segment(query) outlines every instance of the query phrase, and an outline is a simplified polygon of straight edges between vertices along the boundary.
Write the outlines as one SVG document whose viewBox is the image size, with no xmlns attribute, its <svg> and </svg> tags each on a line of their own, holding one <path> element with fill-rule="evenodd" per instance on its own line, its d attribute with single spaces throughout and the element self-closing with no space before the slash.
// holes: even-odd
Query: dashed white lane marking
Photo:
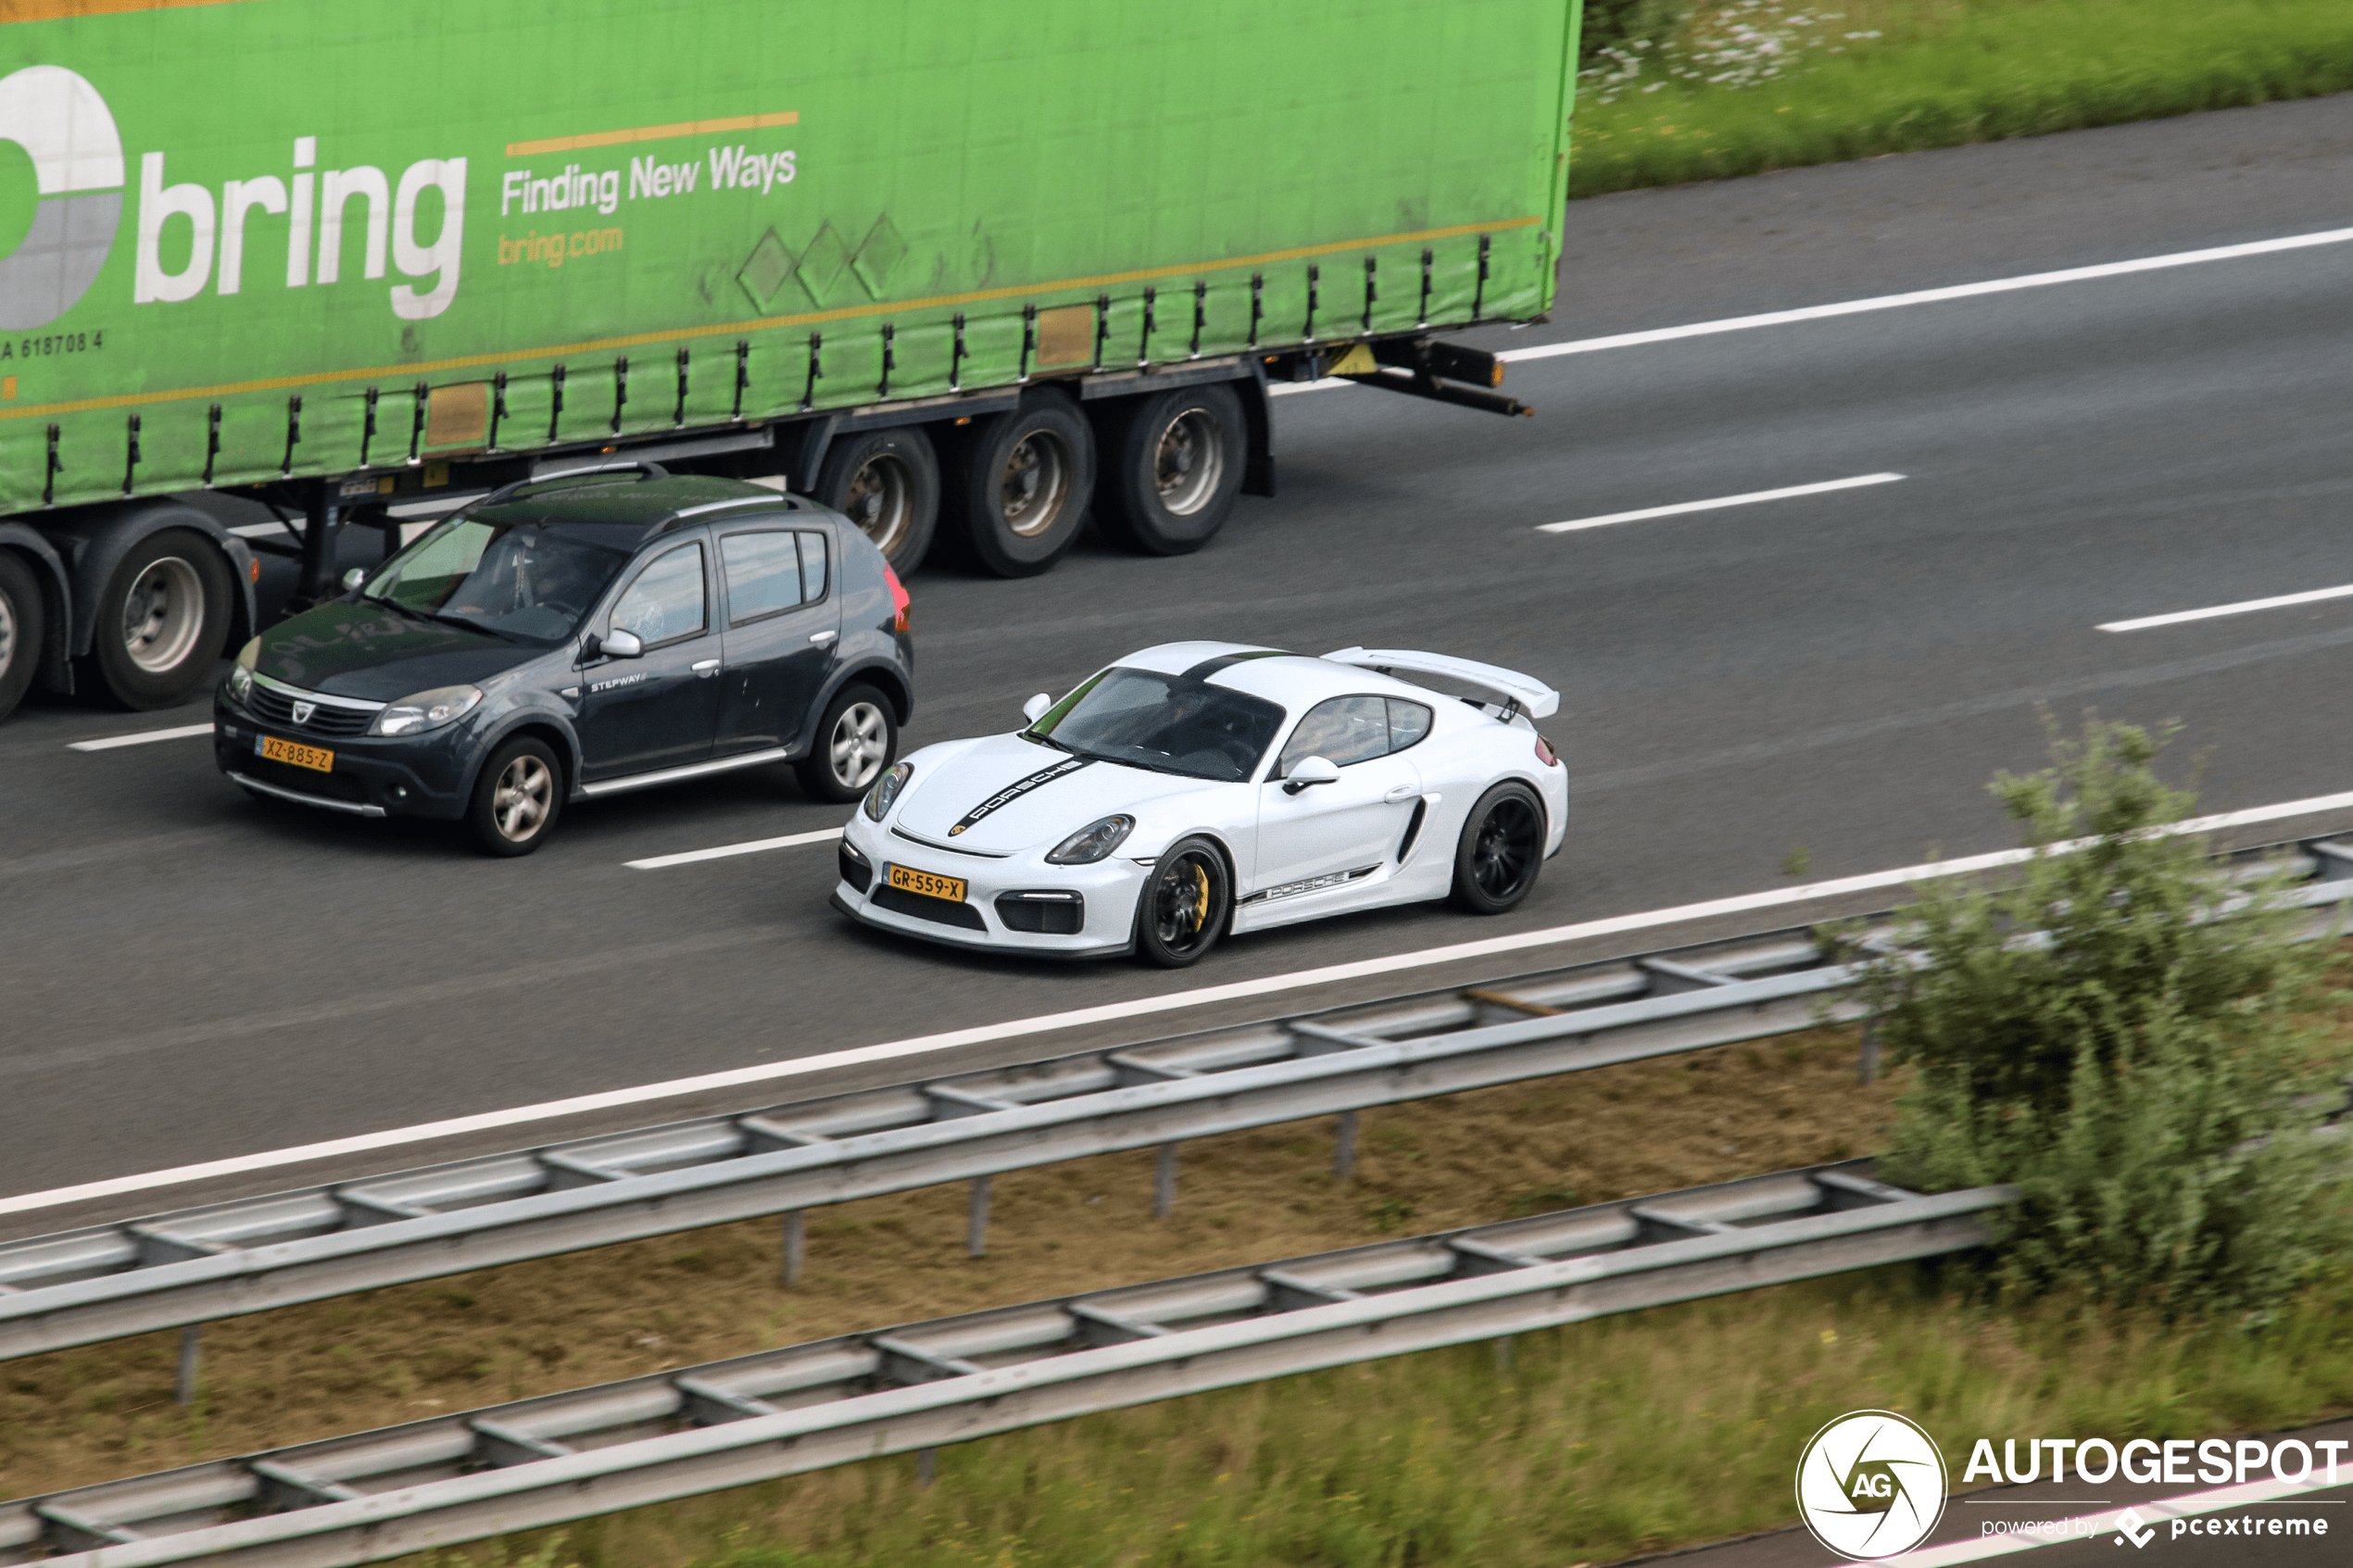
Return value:
<svg viewBox="0 0 2353 1568">
<path fill-rule="evenodd" d="M 2034 851 L 2011 849 L 1603 919 L 912 1037 L 222 1159 L 0 1198 L 2 1215 L 508 1127 L 716 1090 L 764 1086 L 840 1068 L 925 1056 L 984 1043 L 1254 997 L 1554 945 L 1999 868 L 2026 860 Z M 2169 833 L 2192 834 L 2353 808 L 2353 791 L 2193 819 L 2171 826 Z M 2081 847 L 2081 841 L 2053 846 L 2055 853 Z"/>
<path fill-rule="evenodd" d="M 1501 351 L 1496 358 L 1509 363 L 1617 349 L 2091 281 L 2353 242 L 2353 229 L 2339 229 L 2234 245 L 1784 310 Z M 1356 384 L 1345 378 L 1270 386 L 1270 394 L 1279 395 Z"/>
<path fill-rule="evenodd" d="M 214 727 L 209 721 L 199 724 L 181 726 L 109 737 L 69 743 L 68 748 L 86 752 L 94 752 L 150 743 L 212 734 Z"/>
<path fill-rule="evenodd" d="M 743 842 L 701 849 L 646 858 L 624 862 L 628 869 L 651 870 L 755 853 L 837 839 L 842 836 L 843 829 L 837 828 Z"/>
<path fill-rule="evenodd" d="M 2353 585 L 2346 585 L 2099 624 L 2095 629 L 2110 633 L 2126 632 L 2353 596 Z"/>
<path fill-rule="evenodd" d="M 1855 477 L 1669 505 L 1539 525 L 1537 531 L 1556 533 L 1597 528 L 1615 524 L 1701 512 L 1813 495 L 1823 494 L 1902 481 L 1906 475 L 1894 472 L 1882 472 Z"/>
</svg>

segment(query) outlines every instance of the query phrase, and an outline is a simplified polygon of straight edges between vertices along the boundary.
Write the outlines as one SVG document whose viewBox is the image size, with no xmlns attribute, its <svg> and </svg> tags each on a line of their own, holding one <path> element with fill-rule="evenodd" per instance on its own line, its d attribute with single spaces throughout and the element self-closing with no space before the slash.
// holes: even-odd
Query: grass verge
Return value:
<svg viewBox="0 0 2353 1568">
<path fill-rule="evenodd" d="M 1645 74 L 1611 90 L 1584 82 L 1572 125 L 1571 194 L 1583 195 L 2070 130 L 2353 90 L 2353 8 L 2339 0 L 1825 0 L 1816 15 L 1836 17 L 1798 30 L 1770 19 L 1797 13 L 1795 5 L 1753 6 L 1760 34 L 1785 38 L 1784 50 L 1815 36 L 1831 41 L 1805 53 L 1806 68 L 1744 86 L 1662 75 L 1645 59 Z M 1709 74 L 1749 75 L 1718 51 L 1705 62 Z M 1702 6 L 1701 20 L 1744 9 L 1734 6 Z"/>
</svg>

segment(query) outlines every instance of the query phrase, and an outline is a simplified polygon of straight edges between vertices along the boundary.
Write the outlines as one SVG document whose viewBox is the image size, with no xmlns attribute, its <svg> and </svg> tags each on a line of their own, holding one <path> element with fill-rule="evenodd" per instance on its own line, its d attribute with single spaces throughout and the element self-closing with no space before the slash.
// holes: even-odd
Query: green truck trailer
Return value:
<svg viewBox="0 0 2353 1568">
<path fill-rule="evenodd" d="M 0 0 L 0 715 L 35 682 L 149 708 L 181 701 L 253 627 L 258 561 L 192 491 L 247 495 L 298 521 L 303 597 L 328 594 L 336 533 L 536 474 L 642 462 L 787 486 L 855 517 L 904 572 L 936 545 L 1004 576 L 1046 571 L 1087 519 L 1147 554 L 1198 548 L 1244 494 L 1273 495 L 1268 385 L 1332 376 L 1512 414 L 1495 358 L 1435 337 L 1449 328 L 1537 319 L 1550 307 L 1564 195 L 1579 0 L 1205 0 L 1176 9 L 1083 1 L 422 0 Z"/>
</svg>

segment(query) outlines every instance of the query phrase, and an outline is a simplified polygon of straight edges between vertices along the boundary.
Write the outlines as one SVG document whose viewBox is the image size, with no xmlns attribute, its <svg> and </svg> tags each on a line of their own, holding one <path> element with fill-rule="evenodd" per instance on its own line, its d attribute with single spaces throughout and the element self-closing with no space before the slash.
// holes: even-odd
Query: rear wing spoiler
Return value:
<svg viewBox="0 0 2353 1568">
<path fill-rule="evenodd" d="M 1403 671 L 1445 677 L 1495 695 L 1533 719 L 1552 717 L 1558 710 L 1559 694 L 1530 676 L 1480 662 L 1425 652 L 1353 646 L 1323 655 L 1326 660 L 1383 672 Z"/>
</svg>

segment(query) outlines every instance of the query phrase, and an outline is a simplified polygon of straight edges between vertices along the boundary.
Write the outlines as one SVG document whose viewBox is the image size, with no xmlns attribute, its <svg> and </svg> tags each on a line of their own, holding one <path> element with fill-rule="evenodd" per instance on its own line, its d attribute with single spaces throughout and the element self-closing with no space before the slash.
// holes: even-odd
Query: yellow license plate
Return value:
<svg viewBox="0 0 2353 1568">
<path fill-rule="evenodd" d="M 257 753 L 264 758 L 322 772 L 332 772 L 334 754 L 330 750 L 293 742 L 273 736 L 257 736 Z"/>
<path fill-rule="evenodd" d="M 943 876 L 893 864 L 887 867 L 889 885 L 900 890 L 961 903 L 966 899 L 967 884 L 963 879 Z"/>
</svg>

